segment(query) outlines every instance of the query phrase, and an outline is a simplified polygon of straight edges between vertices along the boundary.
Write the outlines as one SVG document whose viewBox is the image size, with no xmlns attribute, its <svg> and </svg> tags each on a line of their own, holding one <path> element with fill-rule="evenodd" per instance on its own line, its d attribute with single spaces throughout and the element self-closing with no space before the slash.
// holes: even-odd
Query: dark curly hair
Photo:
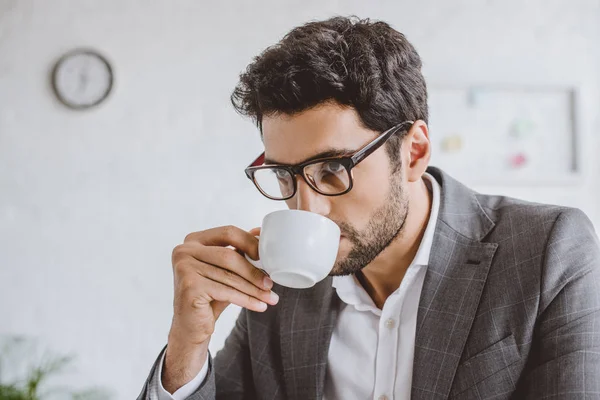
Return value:
<svg viewBox="0 0 600 400">
<path fill-rule="evenodd" d="M 427 122 L 428 116 L 426 83 L 421 72 L 422 61 L 415 49 L 402 33 L 395 30 L 387 23 L 354 17 L 335 17 L 324 21 L 311 22 L 293 29 L 279 43 L 266 49 L 255 59 L 240 76 L 240 80 L 231 96 L 232 104 L 240 114 L 251 117 L 260 129 L 264 115 L 286 114 L 293 115 L 328 101 L 333 101 L 341 105 L 353 107 L 357 112 L 364 127 L 381 132 L 405 120 L 422 120 Z M 401 138 L 388 141 L 388 152 L 393 160 L 398 157 Z"/>
</svg>

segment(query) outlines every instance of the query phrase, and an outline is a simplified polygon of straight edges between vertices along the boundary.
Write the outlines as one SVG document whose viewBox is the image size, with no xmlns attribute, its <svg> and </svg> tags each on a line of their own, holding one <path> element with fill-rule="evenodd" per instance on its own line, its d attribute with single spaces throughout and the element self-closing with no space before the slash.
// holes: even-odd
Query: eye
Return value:
<svg viewBox="0 0 600 400">
<path fill-rule="evenodd" d="M 275 172 L 276 177 L 279 179 L 285 179 L 289 178 L 290 175 L 289 174 L 286 170 L 280 169 L 276 169 Z"/>
<path fill-rule="evenodd" d="M 323 165 L 323 169 L 327 172 L 335 174 L 340 172 L 345 169 L 344 168 L 344 167 L 341 163 L 333 161 L 330 161 Z"/>
</svg>

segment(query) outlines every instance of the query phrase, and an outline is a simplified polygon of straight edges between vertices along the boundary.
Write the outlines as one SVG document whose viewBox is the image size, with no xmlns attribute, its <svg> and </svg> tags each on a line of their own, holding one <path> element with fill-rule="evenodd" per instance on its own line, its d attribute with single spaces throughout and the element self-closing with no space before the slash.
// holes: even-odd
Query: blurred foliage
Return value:
<svg viewBox="0 0 600 400">
<path fill-rule="evenodd" d="M 71 388 L 57 385 L 52 386 L 49 382 L 52 378 L 65 374 L 68 367 L 73 364 L 73 356 L 61 356 L 45 353 L 40 357 L 37 353 L 35 341 L 19 336 L 10 336 L 1 340 L 0 353 L 0 400 L 49 400 L 53 399 L 68 400 L 109 400 L 112 396 L 108 390 L 100 388 L 90 388 L 82 390 L 75 390 Z"/>
</svg>

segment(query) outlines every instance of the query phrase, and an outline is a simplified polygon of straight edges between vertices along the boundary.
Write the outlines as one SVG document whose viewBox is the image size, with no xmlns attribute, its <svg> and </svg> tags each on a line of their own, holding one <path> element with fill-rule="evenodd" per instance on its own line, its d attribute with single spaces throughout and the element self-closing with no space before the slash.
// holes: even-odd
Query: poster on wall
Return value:
<svg viewBox="0 0 600 400">
<path fill-rule="evenodd" d="M 429 89 L 430 118 L 429 122 L 430 134 L 433 146 L 431 165 L 438 166 L 457 178 L 472 184 L 531 185 L 563 184 L 577 178 L 580 164 L 577 155 L 574 90 L 566 88 L 499 87 L 489 86 L 457 87 L 434 86 Z"/>
</svg>

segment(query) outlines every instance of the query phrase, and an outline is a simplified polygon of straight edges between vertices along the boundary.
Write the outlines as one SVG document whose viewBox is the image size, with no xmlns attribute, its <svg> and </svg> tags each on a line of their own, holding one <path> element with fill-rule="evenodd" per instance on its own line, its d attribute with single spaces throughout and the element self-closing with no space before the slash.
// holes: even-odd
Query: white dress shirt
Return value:
<svg viewBox="0 0 600 400">
<path fill-rule="evenodd" d="M 408 268 L 399 288 L 388 297 L 382 309 L 378 309 L 354 275 L 333 278 L 333 285 L 342 302 L 337 322 L 332 335 L 328 357 L 324 395 L 323 400 L 347 400 L 360 399 L 389 400 L 393 399 L 400 400 L 410 399 L 418 305 L 431 250 L 440 203 L 440 185 L 432 176 L 426 173 L 423 177 L 431 188 L 433 201 L 429 220 L 423 238 L 413 261 Z M 208 361 L 195 378 L 171 395 L 163 388 L 161 379 L 157 379 L 159 383 L 158 400 L 183 400 L 193 393 L 203 382 L 207 374 Z M 164 355 L 156 372 L 161 377 Z"/>
<path fill-rule="evenodd" d="M 162 382 L 162 370 L 166 353 L 165 351 L 157 369 L 158 379 L 159 384 L 158 393 L 158 400 L 183 400 L 192 395 L 201 385 L 206 377 L 208 370 L 208 357 L 203 367 L 196 377 L 173 393 L 172 395 L 164 389 Z"/>
<path fill-rule="evenodd" d="M 385 302 L 382 309 L 378 308 L 354 275 L 333 278 L 333 285 L 342 302 L 337 322 L 333 332 L 328 355 L 324 395 L 323 400 L 343 399 L 408 400 L 411 394 L 414 352 L 418 306 L 431 250 L 440 203 L 440 186 L 431 175 L 425 173 L 424 177 L 431 187 L 433 200 L 429 221 L 420 245 L 414 259 L 408 268 L 399 288 L 390 295 Z"/>
</svg>

